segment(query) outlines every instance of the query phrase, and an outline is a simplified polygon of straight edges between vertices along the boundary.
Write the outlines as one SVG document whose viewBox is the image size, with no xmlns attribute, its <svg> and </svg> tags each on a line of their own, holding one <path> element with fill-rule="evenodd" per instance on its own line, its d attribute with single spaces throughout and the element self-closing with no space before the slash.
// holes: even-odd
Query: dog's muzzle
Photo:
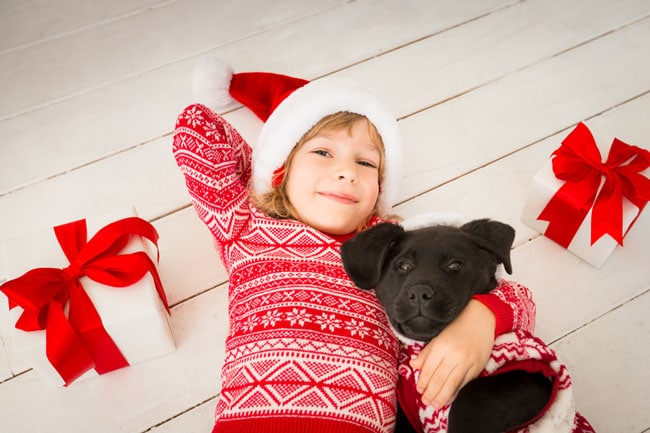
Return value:
<svg viewBox="0 0 650 433">
<path fill-rule="evenodd" d="M 401 297 L 402 301 L 396 307 L 396 313 L 393 318 L 397 321 L 394 325 L 401 333 L 407 337 L 419 340 L 427 340 L 436 336 L 457 314 L 457 306 L 453 299 L 441 290 L 437 290 L 429 285 L 423 284 L 414 284 L 406 288 L 405 296 Z"/>
</svg>

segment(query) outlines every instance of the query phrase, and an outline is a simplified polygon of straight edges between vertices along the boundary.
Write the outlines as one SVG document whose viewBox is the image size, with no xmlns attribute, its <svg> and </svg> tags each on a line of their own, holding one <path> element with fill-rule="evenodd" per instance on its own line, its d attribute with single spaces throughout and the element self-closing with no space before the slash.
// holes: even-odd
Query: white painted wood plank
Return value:
<svg viewBox="0 0 650 433">
<path fill-rule="evenodd" d="M 55 2 L 47 2 L 35 0 L 3 0 L 0 16 L 0 55 L 5 51 L 18 49 L 27 45 L 38 43 L 108 21 L 118 19 L 126 15 L 140 12 L 144 9 L 166 3 L 171 0 L 122 0 L 109 2 L 99 1 L 85 1 L 81 6 L 78 0 L 59 0 Z"/>
<path fill-rule="evenodd" d="M 273 8 L 260 8 L 257 0 L 220 1 L 186 0 L 181 2 L 173 2 L 91 28 L 19 50 L 7 52 L 0 57 L 0 84 L 3 97 L 0 101 L 0 120 L 23 113 L 32 108 L 123 79 L 170 63 L 261 31 L 267 28 L 341 4 L 343 0 L 316 0 L 304 1 L 284 0 L 275 2 Z M 21 77 L 21 86 L 13 85 L 13 77 Z"/>
<path fill-rule="evenodd" d="M 0 131 L 0 194 L 66 171 L 138 144 L 147 142 L 170 132 L 175 115 L 186 105 L 193 102 L 190 90 L 191 71 L 198 57 L 184 60 L 75 97 L 1 122 Z M 353 2 L 327 12 L 288 24 L 279 31 L 274 29 L 212 50 L 209 54 L 225 59 L 240 70 L 267 70 L 309 78 L 313 78 L 392 49 L 428 34 L 438 32 L 473 18 L 503 4 L 505 0 L 478 1 L 455 3 L 451 0 L 443 0 L 435 2 L 419 2 L 406 9 L 400 2 Z M 309 62 L 294 62 L 302 58 L 310 58 Z M 185 56 L 193 56 L 197 51 L 190 51 Z M 408 99 L 410 94 L 404 93 L 403 98 Z M 411 92 L 418 94 L 419 87 Z"/>
<path fill-rule="evenodd" d="M 0 342 L 3 346 L 0 352 L 2 359 L 0 362 L 3 366 L 1 370 L 2 372 L 1 380 L 8 379 L 31 368 L 25 362 L 17 356 L 13 346 L 13 339 L 11 335 L 11 330 L 14 324 L 10 322 L 8 301 L 4 293 L 0 293 Z"/>
<path fill-rule="evenodd" d="M 191 72 L 194 62 L 187 61 L 145 74 L 72 99 L 60 104 L 45 107 L 25 115 L 0 122 L 0 196 L 27 184 L 42 180 L 112 155 L 170 133 L 174 125 L 175 117 L 191 99 L 190 92 Z"/>
<path fill-rule="evenodd" d="M 213 244 L 212 237 L 204 223 L 200 221 L 193 208 L 191 207 L 153 222 L 160 236 L 159 245 L 161 256 L 159 266 L 161 278 L 171 306 L 227 281 L 228 277 L 223 265 Z"/>
<path fill-rule="evenodd" d="M 650 327 L 648 321 L 648 311 L 650 311 L 650 290 L 644 294 L 607 314 L 559 342 L 553 346 L 562 361 L 566 363 L 571 373 L 574 386 L 574 393 L 577 407 L 590 421 L 597 432 L 629 432 L 634 433 L 647 431 L 650 427 L 650 412 L 647 407 L 650 400 L 650 370 L 648 366 L 648 348 L 650 344 Z"/>
<path fill-rule="evenodd" d="M 8 356 L 6 352 L 5 345 L 4 333 L 0 328 L 0 384 L 7 379 L 11 378 L 13 375 L 10 368 Z M 4 305 L 0 307 L 0 308 L 4 308 Z"/>
<path fill-rule="evenodd" d="M 182 414 L 151 429 L 150 433 L 167 433 L 190 432 L 210 432 L 214 424 L 214 415 L 216 403 L 216 399 L 212 399 Z"/>
<path fill-rule="evenodd" d="M 8 324 L 6 318 L 7 316 L 8 306 L 6 298 L 3 293 L 0 293 L 0 384 L 5 380 L 11 378 L 13 375 L 10 365 L 9 358 L 6 347 L 10 344 L 8 337 Z M 7 280 L 4 276 L 4 261 L 3 254 L 0 252 L 0 284 Z"/>
<path fill-rule="evenodd" d="M 408 162 L 400 188 L 399 199 L 404 199 L 427 190 L 470 169 L 478 168 L 487 161 L 498 158 L 598 113 L 650 89 L 650 62 L 639 61 L 650 49 L 650 19 L 646 19 L 610 35 L 498 81 L 418 115 L 406 119 L 401 123 L 405 142 L 405 158 Z M 432 155 L 436 158 L 425 158 L 421 155 Z"/>
<path fill-rule="evenodd" d="M 402 121 L 401 125 L 405 141 L 405 171 L 399 198 L 406 199 L 531 143 L 647 90 L 650 86 L 650 62 L 638 62 L 638 58 L 650 48 L 650 18 L 618 32 L 444 104 Z M 95 208 L 115 208 L 134 204 L 143 217 L 152 219 L 184 206 L 188 201 L 182 180 L 169 151 L 169 137 L 165 137 L 110 158 L 55 178 L 42 185 L 34 185 L 0 198 L 0 218 L 5 223 L 0 229 L 0 239 L 21 230 L 28 231 L 69 219 L 71 215 L 82 215 Z M 422 155 L 430 155 L 435 145 L 440 149 L 435 158 L 423 158 Z M 607 58 L 607 65 L 600 61 Z M 47 216 L 41 212 L 47 208 Z"/>
<path fill-rule="evenodd" d="M 148 220 L 185 206 L 189 201 L 183 178 L 174 161 L 171 151 L 171 140 L 169 136 L 148 144 L 50 180 L 43 184 L 30 187 L 0 198 L 0 218 L 3 222 L 3 226 L 0 230 L 0 239 L 26 232 L 30 232 L 66 222 L 90 214 L 109 214 L 112 209 L 126 208 L 135 205 L 139 215 Z M 37 212 L 30 211 L 34 205 L 41 209 Z"/>
<path fill-rule="evenodd" d="M 628 0 L 621 2 L 613 2 L 605 0 L 581 0 L 568 3 L 562 0 L 547 0 L 543 1 L 524 1 L 466 24 L 402 48 L 389 55 L 380 56 L 346 70 L 346 74 L 363 81 L 373 88 L 379 89 L 399 118 L 455 97 L 536 63 L 541 62 L 593 39 L 605 35 L 650 13 L 650 3 L 644 0 Z M 388 71 L 392 74 L 390 80 L 375 71 Z M 392 87 L 400 90 L 391 92 Z"/>
<path fill-rule="evenodd" d="M 595 269 L 580 259 L 544 237 L 540 237 L 516 249 L 513 253 L 516 278 L 532 290 L 537 306 L 537 333 L 545 340 L 551 342 L 582 326 L 594 318 L 628 301 L 648 289 L 650 274 L 647 264 L 650 260 L 650 254 L 647 247 L 647 241 L 650 237 L 650 216 L 643 213 L 626 238 L 625 246 L 614 251 L 605 264 L 600 269 Z"/>
<path fill-rule="evenodd" d="M 2 384 L 0 388 L 0 414 L 3 430 L 14 433 L 59 432 L 81 433 L 90 431 L 112 433 L 119 431 L 132 432 L 144 431 L 214 396 L 219 390 L 218 378 L 223 357 L 223 346 L 227 328 L 225 287 L 219 287 L 174 308 L 172 314 L 172 326 L 178 347 L 175 353 L 74 384 L 66 388 L 56 388 L 45 382 L 32 370 Z"/>
</svg>

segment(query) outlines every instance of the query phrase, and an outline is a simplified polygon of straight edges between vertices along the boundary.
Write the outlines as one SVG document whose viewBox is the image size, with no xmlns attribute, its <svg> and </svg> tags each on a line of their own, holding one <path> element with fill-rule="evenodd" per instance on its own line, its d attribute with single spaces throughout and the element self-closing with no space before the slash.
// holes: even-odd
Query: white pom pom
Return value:
<svg viewBox="0 0 650 433">
<path fill-rule="evenodd" d="M 195 101 L 203 104 L 214 110 L 217 110 L 226 106 L 233 102 L 233 100 L 229 92 L 229 88 L 233 73 L 233 70 L 231 66 L 219 60 L 212 58 L 204 58 L 194 67 L 192 82 L 192 88 Z"/>
</svg>

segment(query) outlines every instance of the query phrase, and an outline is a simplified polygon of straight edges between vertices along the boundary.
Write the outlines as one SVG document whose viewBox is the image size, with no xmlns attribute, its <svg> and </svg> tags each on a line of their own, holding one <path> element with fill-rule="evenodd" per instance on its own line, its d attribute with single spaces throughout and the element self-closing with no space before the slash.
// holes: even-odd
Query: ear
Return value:
<svg viewBox="0 0 650 433">
<path fill-rule="evenodd" d="M 401 226 L 391 223 L 381 223 L 371 228 L 361 232 L 351 239 L 343 243 L 341 247 L 341 255 L 345 271 L 354 283 L 360 288 L 366 290 L 374 288 L 380 280 L 382 268 L 388 252 L 393 244 L 402 236 L 404 230 Z"/>
<path fill-rule="evenodd" d="M 486 249 L 497 257 L 499 263 L 503 263 L 505 269 L 508 274 L 512 274 L 512 269 L 510 257 L 510 252 L 515 236 L 515 230 L 511 226 L 497 221 L 493 221 L 486 219 L 481 219 L 468 222 L 459 228 L 467 233 L 472 237 L 479 247 Z"/>
</svg>

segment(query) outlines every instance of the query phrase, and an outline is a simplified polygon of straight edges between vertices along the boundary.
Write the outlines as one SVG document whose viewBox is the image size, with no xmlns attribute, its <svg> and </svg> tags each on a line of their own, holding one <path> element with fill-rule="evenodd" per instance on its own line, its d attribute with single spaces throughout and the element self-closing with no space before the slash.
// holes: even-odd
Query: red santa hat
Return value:
<svg viewBox="0 0 650 433">
<path fill-rule="evenodd" d="M 379 99 L 359 82 L 348 78 L 331 77 L 310 81 L 289 76 L 265 72 L 234 73 L 229 65 L 214 59 L 205 59 L 195 67 L 193 78 L 193 89 L 196 100 L 214 110 L 223 108 L 235 100 L 246 106 L 265 122 L 253 152 L 253 190 L 260 195 L 272 191 L 274 173 L 284 165 L 289 154 L 303 135 L 325 116 L 344 111 L 364 115 L 375 126 L 383 141 L 385 152 L 383 176 L 380 180 L 380 193 L 378 199 L 378 209 L 381 215 L 387 214 L 396 199 L 399 180 L 401 176 L 401 138 L 395 117 Z"/>
</svg>

